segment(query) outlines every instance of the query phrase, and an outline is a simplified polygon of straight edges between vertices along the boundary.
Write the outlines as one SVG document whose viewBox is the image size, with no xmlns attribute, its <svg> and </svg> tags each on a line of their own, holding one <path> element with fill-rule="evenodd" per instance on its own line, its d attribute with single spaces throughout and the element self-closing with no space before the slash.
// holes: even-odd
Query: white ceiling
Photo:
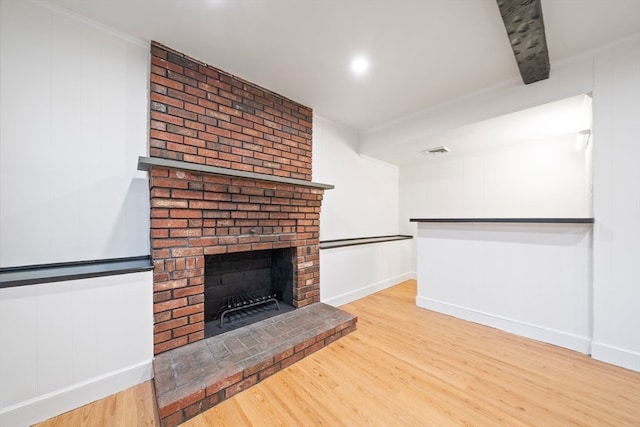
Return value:
<svg viewBox="0 0 640 427">
<path fill-rule="evenodd" d="M 45 0 L 142 40 L 154 40 L 313 108 L 316 114 L 359 131 L 370 130 L 412 114 L 510 80 L 519 79 L 519 74 L 495 0 Z M 557 63 L 640 32 L 640 0 L 542 0 L 544 18 L 552 72 Z M 497 121 L 473 125 L 419 142 L 420 146 L 391 147 L 378 157 L 396 164 L 406 163 L 427 145 L 438 145 L 438 138 L 449 142 L 465 133 L 478 135 L 495 130 L 498 123 L 511 128 L 520 126 L 510 120 L 529 121 L 527 114 L 522 112 Z M 362 77 L 350 73 L 350 60 L 359 55 L 366 55 L 372 65 Z M 565 107 L 576 106 L 581 102 L 566 102 Z M 455 150 L 461 151 L 466 144 L 458 143 Z M 500 138 L 486 138 L 499 144 Z"/>
</svg>

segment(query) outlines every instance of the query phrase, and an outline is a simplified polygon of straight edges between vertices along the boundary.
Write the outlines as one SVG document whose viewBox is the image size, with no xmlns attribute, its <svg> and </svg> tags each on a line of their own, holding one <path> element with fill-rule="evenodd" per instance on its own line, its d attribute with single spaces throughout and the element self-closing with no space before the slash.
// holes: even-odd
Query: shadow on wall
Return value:
<svg viewBox="0 0 640 427">
<path fill-rule="evenodd" d="M 106 249 L 110 252 L 114 252 L 116 257 L 124 255 L 117 255 L 126 253 L 126 256 L 148 255 L 150 252 L 150 221 L 149 214 L 150 210 L 149 203 L 149 186 L 147 178 L 132 178 L 129 183 L 128 189 L 122 202 L 117 212 L 117 216 L 113 222 Z"/>
<path fill-rule="evenodd" d="M 14 211 L 3 209 L 0 251 L 0 266 L 5 267 L 136 256 L 149 254 L 149 197 L 148 182 L 146 178 L 112 177 L 83 186 L 79 186 L 63 194 L 52 195 L 50 190 L 31 195 L 23 193 L 22 198 L 30 198 Z M 48 183 L 40 186 L 47 190 Z M 11 196 L 2 201 L 10 201 Z"/>
</svg>

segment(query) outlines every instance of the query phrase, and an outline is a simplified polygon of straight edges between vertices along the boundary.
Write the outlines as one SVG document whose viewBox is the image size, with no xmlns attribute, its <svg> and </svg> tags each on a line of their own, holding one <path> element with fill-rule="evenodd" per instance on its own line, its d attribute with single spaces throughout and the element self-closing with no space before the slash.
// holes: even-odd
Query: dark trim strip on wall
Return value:
<svg viewBox="0 0 640 427">
<path fill-rule="evenodd" d="M 0 268 L 0 288 L 4 288 L 37 284 L 115 275 L 147 271 L 152 270 L 153 266 L 150 255 L 132 257 L 94 260 L 46 264 Z"/>
<path fill-rule="evenodd" d="M 410 235 L 391 235 L 387 236 L 379 236 L 355 238 L 329 240 L 319 241 L 319 249 L 331 249 L 335 248 L 351 246 L 368 244 L 385 242 L 403 240 L 411 239 L 414 237 Z"/>
<path fill-rule="evenodd" d="M 577 223 L 594 224 L 594 218 L 411 218 L 409 222 L 421 222 L 444 223 L 470 223 L 474 222 L 481 223 L 556 223 L 560 224 L 565 223 Z"/>
</svg>

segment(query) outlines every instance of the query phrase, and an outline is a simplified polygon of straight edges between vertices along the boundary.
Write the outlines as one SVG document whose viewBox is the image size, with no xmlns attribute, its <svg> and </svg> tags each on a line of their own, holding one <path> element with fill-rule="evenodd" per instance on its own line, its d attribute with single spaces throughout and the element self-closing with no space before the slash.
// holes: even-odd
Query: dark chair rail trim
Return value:
<svg viewBox="0 0 640 427">
<path fill-rule="evenodd" d="M 150 255 L 132 257 L 82 261 L 34 265 L 0 268 L 0 288 L 6 288 L 11 287 L 54 282 L 123 274 L 153 270 Z"/>
<path fill-rule="evenodd" d="M 481 223 L 556 223 L 560 224 L 565 223 L 575 223 L 594 224 L 594 218 L 411 218 L 409 222 L 421 222 L 444 223 L 470 223 L 474 222 Z"/>
<path fill-rule="evenodd" d="M 352 238 L 320 241 L 319 244 L 320 249 L 330 249 L 342 247 L 377 243 L 393 241 L 412 239 L 414 236 L 406 235 L 390 235 L 386 236 L 377 236 L 356 238 Z"/>
</svg>

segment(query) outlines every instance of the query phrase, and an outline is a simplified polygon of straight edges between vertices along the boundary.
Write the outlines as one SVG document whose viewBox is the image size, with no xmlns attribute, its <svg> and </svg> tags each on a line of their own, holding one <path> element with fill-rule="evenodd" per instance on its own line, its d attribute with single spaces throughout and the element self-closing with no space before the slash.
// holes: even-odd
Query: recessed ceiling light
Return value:
<svg viewBox="0 0 640 427">
<path fill-rule="evenodd" d="M 357 75 L 361 75 L 365 73 L 369 68 L 370 64 L 368 59 L 363 56 L 359 56 L 354 58 L 351 62 L 351 69 L 353 73 Z"/>
</svg>

